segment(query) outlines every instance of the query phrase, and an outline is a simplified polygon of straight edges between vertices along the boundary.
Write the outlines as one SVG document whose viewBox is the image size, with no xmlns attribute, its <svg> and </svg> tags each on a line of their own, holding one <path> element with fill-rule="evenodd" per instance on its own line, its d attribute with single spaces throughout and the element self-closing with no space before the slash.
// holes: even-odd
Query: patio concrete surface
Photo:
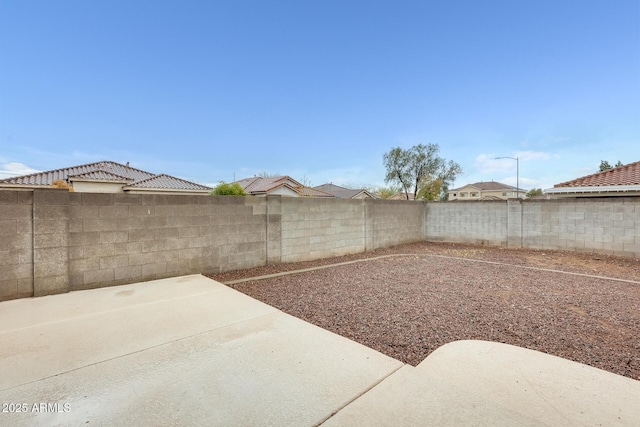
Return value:
<svg viewBox="0 0 640 427">
<path fill-rule="evenodd" d="M 293 317 L 199 274 L 141 283 L 0 303 L 0 425 L 213 425 L 228 426 L 471 425 L 634 425 L 640 418 L 640 382 L 563 359 L 507 345 L 477 341 L 461 341 L 442 346 L 417 367 L 409 366 L 364 346 Z"/>
</svg>

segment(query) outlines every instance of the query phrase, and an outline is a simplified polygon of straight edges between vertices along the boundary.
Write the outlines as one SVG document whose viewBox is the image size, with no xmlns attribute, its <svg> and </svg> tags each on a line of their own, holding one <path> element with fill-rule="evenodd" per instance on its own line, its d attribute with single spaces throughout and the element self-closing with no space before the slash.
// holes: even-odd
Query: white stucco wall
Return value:
<svg viewBox="0 0 640 427">
<path fill-rule="evenodd" d="M 72 185 L 75 192 L 100 193 L 122 193 L 123 189 L 122 188 L 124 184 L 119 182 L 98 182 L 76 181 L 72 181 Z"/>
<path fill-rule="evenodd" d="M 269 192 L 269 195 L 281 195 L 286 196 L 296 197 L 300 196 L 294 191 L 287 187 L 283 186 Z"/>
</svg>

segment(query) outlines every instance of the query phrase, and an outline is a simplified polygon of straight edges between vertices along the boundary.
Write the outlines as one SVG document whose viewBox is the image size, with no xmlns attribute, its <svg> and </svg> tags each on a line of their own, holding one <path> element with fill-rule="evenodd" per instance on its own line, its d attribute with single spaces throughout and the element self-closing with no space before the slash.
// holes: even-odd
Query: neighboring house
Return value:
<svg viewBox="0 0 640 427">
<path fill-rule="evenodd" d="M 359 199 L 374 198 L 376 197 L 364 189 L 350 189 L 335 185 L 331 183 L 315 186 L 313 188 L 333 195 L 337 198 L 350 199 Z"/>
<path fill-rule="evenodd" d="M 334 195 L 310 187 L 306 187 L 302 184 L 288 176 L 264 177 L 255 177 L 235 181 L 244 189 L 247 194 L 256 196 L 277 195 L 296 197 L 311 197 L 334 198 Z"/>
<path fill-rule="evenodd" d="M 488 182 L 478 182 L 473 184 L 469 184 L 459 188 L 448 191 L 449 201 L 460 200 L 504 200 L 512 198 L 524 198 L 526 195 L 526 191 L 515 187 L 494 181 Z"/>
<path fill-rule="evenodd" d="M 640 161 L 614 168 L 555 185 L 550 189 L 546 189 L 545 193 L 555 198 L 574 197 L 600 197 L 623 196 L 640 196 Z"/>
<path fill-rule="evenodd" d="M 394 195 L 388 198 L 387 200 L 405 200 L 414 201 L 415 199 L 415 193 L 409 193 L 408 196 L 409 197 L 407 200 L 407 195 L 406 193 L 401 191 L 402 192 L 397 193 Z"/>
<path fill-rule="evenodd" d="M 170 194 L 193 195 L 207 194 L 212 191 L 212 188 L 164 174 L 155 174 L 130 167 L 128 162 L 126 165 L 110 161 L 98 162 L 4 179 L 0 180 L 0 188 L 11 189 L 21 189 L 50 188 L 57 181 L 64 181 L 76 192 L 107 193 L 152 194 Z"/>
</svg>

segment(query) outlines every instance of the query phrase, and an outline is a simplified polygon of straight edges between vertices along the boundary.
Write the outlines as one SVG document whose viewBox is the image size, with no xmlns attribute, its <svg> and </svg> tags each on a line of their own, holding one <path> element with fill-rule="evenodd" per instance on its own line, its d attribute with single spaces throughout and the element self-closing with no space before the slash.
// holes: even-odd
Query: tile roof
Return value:
<svg viewBox="0 0 640 427">
<path fill-rule="evenodd" d="M 312 197 L 335 197 L 335 196 L 326 192 L 305 186 L 288 176 L 264 177 L 253 177 L 235 181 L 249 194 L 265 194 L 280 187 L 286 187 L 297 193 L 301 196 Z"/>
<path fill-rule="evenodd" d="M 315 188 L 300 186 L 295 189 L 301 196 L 310 197 L 336 198 L 336 196 L 327 192 Z"/>
<path fill-rule="evenodd" d="M 236 182 L 245 189 L 246 192 L 250 194 L 261 193 L 265 193 L 273 190 L 281 186 L 285 185 L 295 191 L 295 188 L 303 185 L 288 176 L 264 177 L 258 177 L 254 176 L 254 177 L 242 179 Z"/>
<path fill-rule="evenodd" d="M 325 184 L 313 187 L 315 189 L 320 190 L 333 195 L 338 198 L 350 199 L 364 192 L 368 195 L 373 198 L 374 197 L 364 189 L 350 189 L 335 185 L 331 183 L 327 183 L 329 184 Z"/>
<path fill-rule="evenodd" d="M 158 189 L 181 190 L 211 190 L 211 188 L 206 186 L 195 183 L 164 174 L 159 174 L 140 181 L 134 182 L 125 188 L 151 188 Z"/>
<path fill-rule="evenodd" d="M 206 191 L 212 188 L 166 175 L 158 175 L 115 162 L 109 161 L 98 162 L 26 175 L 8 178 L 0 180 L 0 184 L 35 186 L 51 186 L 55 180 L 73 181 L 73 178 L 77 178 L 93 180 L 125 181 L 129 184 L 125 188 L 147 188 Z"/>
<path fill-rule="evenodd" d="M 91 180 L 115 181 L 122 182 L 130 182 L 134 179 L 120 175 L 103 170 L 95 170 L 95 171 L 73 175 L 69 175 L 68 179 L 72 180 L 77 178 Z"/>
<path fill-rule="evenodd" d="M 609 186 L 617 186 L 640 185 L 640 161 L 614 168 L 582 177 L 569 181 L 554 185 L 554 188 L 569 187 L 586 187 Z"/>
</svg>

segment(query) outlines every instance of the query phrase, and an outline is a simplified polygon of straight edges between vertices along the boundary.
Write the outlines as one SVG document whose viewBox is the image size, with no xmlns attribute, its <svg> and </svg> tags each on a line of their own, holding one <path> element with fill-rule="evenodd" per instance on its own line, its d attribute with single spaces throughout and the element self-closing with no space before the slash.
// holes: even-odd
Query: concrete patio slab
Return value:
<svg viewBox="0 0 640 427">
<path fill-rule="evenodd" d="M 206 332 L 234 323 L 277 311 L 273 308 L 200 275 L 194 275 L 138 284 L 62 294 L 26 300 L 18 300 L 2 303 L 2 322 L 0 326 L 0 336 L 4 345 L 0 347 L 0 389 L 11 387 L 146 349 L 172 341 Z"/>
<path fill-rule="evenodd" d="M 440 347 L 415 368 L 406 366 L 352 403 L 326 422 L 323 426 L 422 426 L 426 425 L 449 426 L 476 426 L 480 425 L 503 426 L 597 426 L 608 425 L 637 426 L 640 419 L 640 382 L 568 360 L 535 351 L 504 344 L 482 341 L 458 341 Z"/>
<path fill-rule="evenodd" d="M 409 366 L 364 346 L 293 317 L 201 275 L 190 276 L 0 303 L 0 425 L 22 426 L 43 425 L 139 425 L 302 426 L 543 425 L 636 425 L 640 417 L 640 382 L 560 358 L 504 344 L 479 341 L 459 341 L 442 346 L 416 367 Z"/>
<path fill-rule="evenodd" d="M 317 425 L 402 366 L 400 362 L 361 345 L 290 316 L 202 276 L 197 275 L 179 278 L 4 303 L 0 304 L 0 339 L 3 344 L 0 356 L 0 402 L 26 404 L 27 413 L 0 413 L 0 425 L 303 425 Z M 33 311 L 48 311 L 49 320 Z M 171 286 L 180 287 L 181 292 L 175 293 Z M 60 311 L 59 306 L 66 307 L 72 311 Z M 26 326 L 16 328 L 23 320 Z"/>
<path fill-rule="evenodd" d="M 100 311 L 107 311 L 184 297 L 189 297 L 205 293 L 218 292 L 234 292 L 225 286 L 212 286 L 211 280 L 201 275 L 190 275 L 178 277 L 156 280 L 149 282 L 95 289 L 41 297 L 30 299 L 29 310 L 25 310 L 25 299 L 10 300 L 2 303 L 2 313 L 5 323 L 0 324 L 0 331 L 4 331 L 29 327 L 38 324 L 47 323 L 96 314 L 96 304 Z M 98 302 L 87 303 L 94 300 Z"/>
</svg>

